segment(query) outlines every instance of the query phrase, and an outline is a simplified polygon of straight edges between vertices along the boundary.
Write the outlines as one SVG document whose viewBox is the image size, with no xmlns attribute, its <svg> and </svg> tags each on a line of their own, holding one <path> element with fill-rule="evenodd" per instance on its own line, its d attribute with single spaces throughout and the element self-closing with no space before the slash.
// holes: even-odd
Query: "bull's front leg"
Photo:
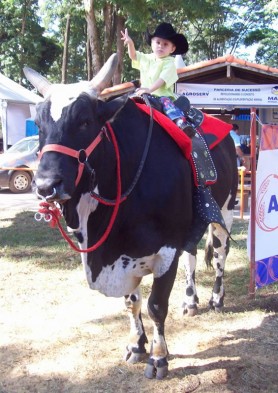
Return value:
<svg viewBox="0 0 278 393">
<path fill-rule="evenodd" d="M 197 305 L 199 302 L 195 283 L 196 259 L 197 249 L 196 249 L 190 253 L 185 251 L 183 255 L 186 278 L 185 298 L 183 304 L 183 313 L 189 316 L 195 316 L 197 313 Z"/>
<path fill-rule="evenodd" d="M 145 345 L 148 341 L 145 332 L 141 316 L 141 312 L 142 298 L 140 287 L 138 286 L 135 291 L 131 294 L 125 297 L 125 304 L 129 315 L 130 321 L 130 328 L 129 343 L 127 346 L 127 351 L 125 356 L 125 360 L 129 363 L 137 363 L 143 360 L 145 356 L 146 352 Z"/>
<path fill-rule="evenodd" d="M 168 311 L 168 303 L 170 295 L 176 275 L 179 256 L 179 252 L 176 252 L 169 270 L 162 276 L 154 279 L 151 294 L 148 300 L 148 312 L 150 317 L 153 321 L 154 330 L 149 359 L 145 371 L 145 376 L 148 378 L 162 379 L 166 377 L 168 373 L 168 363 L 167 359 L 168 355 L 168 351 L 164 335 L 165 323 Z"/>
</svg>

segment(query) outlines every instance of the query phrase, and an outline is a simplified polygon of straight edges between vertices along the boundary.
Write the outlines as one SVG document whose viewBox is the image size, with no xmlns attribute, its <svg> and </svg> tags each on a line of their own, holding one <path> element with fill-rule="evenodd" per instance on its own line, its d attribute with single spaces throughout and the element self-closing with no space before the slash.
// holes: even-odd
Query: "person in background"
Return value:
<svg viewBox="0 0 278 393">
<path fill-rule="evenodd" d="M 153 34 L 147 33 L 146 38 L 147 43 L 152 47 L 152 54 L 147 54 L 137 51 L 133 41 L 129 35 L 127 29 L 121 32 L 124 43 L 128 48 L 128 54 L 132 62 L 132 67 L 136 69 L 140 70 L 140 75 L 141 87 L 135 91 L 137 95 L 148 94 L 157 96 L 162 105 L 164 113 L 182 129 L 185 131 L 188 126 L 182 110 L 174 105 L 175 96 L 174 93 L 174 85 L 178 78 L 175 62 L 173 55 L 181 55 L 187 53 L 188 49 L 188 42 L 184 35 L 176 32 L 171 24 L 163 22 L 158 26 Z"/>
<path fill-rule="evenodd" d="M 239 134 L 239 126 L 236 124 L 231 125 L 233 126 L 232 131 L 231 129 L 230 134 L 234 142 L 237 156 L 237 165 L 238 167 L 244 164 L 244 154 L 241 148 L 241 142 Z"/>
</svg>

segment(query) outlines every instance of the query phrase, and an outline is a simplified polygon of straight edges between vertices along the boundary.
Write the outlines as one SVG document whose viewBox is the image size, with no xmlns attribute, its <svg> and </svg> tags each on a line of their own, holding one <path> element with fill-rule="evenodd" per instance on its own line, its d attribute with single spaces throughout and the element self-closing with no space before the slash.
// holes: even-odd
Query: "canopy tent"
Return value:
<svg viewBox="0 0 278 393">
<path fill-rule="evenodd" d="M 35 108 L 35 104 L 41 101 L 41 97 L 28 90 L 0 73 L 0 115 L 2 127 L 3 143 L 4 150 L 6 150 L 9 145 L 12 145 L 20 139 L 26 136 L 26 120 L 34 117 Z"/>
</svg>

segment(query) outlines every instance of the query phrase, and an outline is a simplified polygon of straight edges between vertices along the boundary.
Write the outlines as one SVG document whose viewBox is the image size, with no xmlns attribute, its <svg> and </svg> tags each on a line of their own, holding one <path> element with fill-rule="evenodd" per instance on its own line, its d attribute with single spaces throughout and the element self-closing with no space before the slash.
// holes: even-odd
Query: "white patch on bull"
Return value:
<svg viewBox="0 0 278 393">
<path fill-rule="evenodd" d="M 86 194 L 81 194 L 81 196 L 78 204 L 76 207 L 77 212 L 79 217 L 79 226 L 77 229 L 73 229 L 67 226 L 67 230 L 70 232 L 81 232 L 83 236 L 83 237 L 87 239 L 87 223 L 89 215 L 96 210 L 98 203 L 96 199 L 92 197 L 90 193 L 84 193 Z M 95 188 L 94 192 L 98 193 L 98 188 Z M 87 247 L 82 247 L 85 248 Z"/>
<path fill-rule="evenodd" d="M 226 227 L 229 233 L 231 230 L 231 229 L 233 221 L 233 210 L 228 210 L 228 205 L 231 198 L 232 197 L 230 193 L 221 210 L 222 216 L 225 222 Z"/>
<path fill-rule="evenodd" d="M 130 320 L 130 326 L 129 343 L 127 347 L 127 351 L 130 352 L 132 351 L 132 348 L 139 348 L 139 343 L 140 337 L 144 334 L 144 330 L 142 322 L 140 318 L 140 314 L 142 303 L 142 296 L 140 287 L 138 286 L 133 293 L 128 296 L 125 301 L 126 308 L 128 312 Z"/>
<path fill-rule="evenodd" d="M 107 296 L 116 297 L 121 297 L 129 294 L 136 289 L 140 282 L 142 277 L 153 272 L 154 278 L 159 278 L 169 270 L 175 256 L 176 249 L 164 246 L 159 251 L 157 254 L 135 259 L 125 255 L 120 256 L 112 265 L 104 267 L 97 278 L 93 283 L 89 266 L 88 268 L 84 257 L 83 261 L 88 283 L 91 289 L 97 290 Z"/>
<path fill-rule="evenodd" d="M 81 232 L 83 237 L 83 243 L 79 243 L 80 250 L 87 248 L 88 239 L 87 230 L 87 226 L 88 218 L 91 213 L 97 209 L 98 201 L 89 194 L 91 193 L 85 193 L 87 194 L 82 194 L 78 204 L 76 208 L 79 218 L 79 228 L 75 229 L 68 227 L 67 228 L 69 232 Z M 90 269 L 87 263 L 87 253 L 81 253 L 81 258 L 86 277 L 88 277 L 90 273 Z M 98 192 L 97 186 L 94 191 Z"/>
<path fill-rule="evenodd" d="M 98 203 L 98 201 L 91 196 L 90 193 L 86 193 L 81 196 L 79 203 L 77 207 L 77 211 L 79 216 L 80 230 L 83 236 L 83 243 L 79 243 L 80 248 L 82 249 L 86 249 L 87 247 L 88 241 L 87 224 L 89 216 L 92 212 L 96 210 Z M 88 265 L 87 260 L 87 253 L 81 253 L 81 258 L 86 277 L 89 275 L 91 271 Z M 98 192 L 97 188 L 93 191 Z"/>
<path fill-rule="evenodd" d="M 89 82 L 83 81 L 73 84 L 67 84 L 69 85 L 63 84 L 64 85 L 59 84 L 55 84 L 51 86 L 48 93 L 48 97 L 50 97 L 51 105 L 50 113 L 54 121 L 58 121 L 60 119 L 63 109 L 73 103 L 81 93 L 87 93 L 92 95 L 92 89 L 90 89 Z"/>
<path fill-rule="evenodd" d="M 176 249 L 164 246 L 159 250 L 157 254 L 135 259 L 126 255 L 121 256 L 111 265 L 104 267 L 95 281 L 93 282 L 90 268 L 87 259 L 87 253 L 81 253 L 81 258 L 87 281 L 91 289 L 97 290 L 107 296 L 120 297 L 127 295 L 134 291 L 138 286 L 143 276 L 153 273 L 154 278 L 159 278 L 169 270 L 175 256 Z M 82 195 L 77 206 L 77 210 L 79 217 L 79 227 L 77 231 L 81 232 L 83 236 L 83 243 L 78 243 L 81 249 L 87 248 L 88 237 L 87 230 L 87 224 L 89 215 L 96 209 L 98 202 L 88 193 Z M 97 187 L 94 191 L 98 193 Z"/>
<path fill-rule="evenodd" d="M 194 273 L 196 269 L 197 260 L 195 255 L 193 255 L 185 251 L 183 255 L 184 264 L 186 277 L 186 288 L 192 288 L 192 292 L 190 296 L 187 293 L 187 289 L 185 292 L 185 304 L 189 306 L 193 306 L 195 303 L 195 297 L 197 294 L 196 287 L 194 281 Z"/>
</svg>

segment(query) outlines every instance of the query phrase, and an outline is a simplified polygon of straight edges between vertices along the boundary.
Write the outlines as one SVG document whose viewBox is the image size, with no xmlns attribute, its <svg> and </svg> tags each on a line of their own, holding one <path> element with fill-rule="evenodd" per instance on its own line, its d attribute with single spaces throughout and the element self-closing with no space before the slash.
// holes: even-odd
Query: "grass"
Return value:
<svg viewBox="0 0 278 393">
<path fill-rule="evenodd" d="M 36 265 L 40 265 L 48 269 L 73 269 L 80 265 L 80 256 L 67 245 L 57 228 L 51 228 L 47 223 L 35 221 L 33 212 L 24 211 L 17 214 L 12 218 L 3 216 L 0 221 L 1 230 L 0 235 L 0 245 L 1 243 L 0 255 L 16 263 L 25 262 L 31 262 Z"/>
<path fill-rule="evenodd" d="M 170 374 L 164 381 L 148 380 L 143 377 L 144 364 L 130 365 L 122 361 L 122 351 L 126 347 L 129 328 L 127 316 L 121 299 L 107 298 L 88 288 L 80 262 L 80 256 L 67 245 L 57 229 L 53 229 L 43 222 L 35 222 L 33 213 L 28 211 L 12 214 L 8 211 L 2 211 L 0 217 L 0 256 L 2 283 L 0 289 L 0 392 L 18 393 L 57 392 L 85 393 L 96 392 L 108 393 L 117 392 L 144 393 L 152 391 L 158 392 L 183 393 L 190 391 L 216 393 L 256 393 L 260 391 L 271 393 L 278 391 L 276 370 L 277 360 L 277 333 L 278 319 L 275 313 L 278 309 L 277 286 L 272 285 L 257 291 L 255 300 L 248 297 L 249 273 L 249 263 L 246 251 L 247 221 L 235 220 L 230 252 L 227 260 L 225 276 L 226 290 L 225 312 L 221 314 L 207 312 L 207 304 L 211 294 L 215 273 L 202 262 L 204 241 L 198 252 L 198 260 L 196 277 L 198 294 L 200 299 L 200 314 L 194 318 L 182 317 L 181 311 L 184 289 L 184 276 L 182 259 L 170 299 L 169 312 L 165 327 L 169 353 Z M 142 315 L 148 338 L 152 338 L 152 324 L 147 315 L 146 299 L 152 282 L 150 275 L 143 280 L 143 292 L 145 296 L 142 309 Z"/>
<path fill-rule="evenodd" d="M 80 255 L 70 248 L 61 235 L 58 228 L 51 228 L 47 223 L 34 221 L 34 212 L 24 211 L 15 214 L 12 218 L 10 212 L 2 212 L 0 219 L 0 257 L 4 257 L 16 263 L 28 262 L 46 269 L 62 269 L 71 270 L 80 267 Z M 246 249 L 246 245 L 248 226 L 248 220 L 243 220 L 235 219 L 233 225 L 230 252 L 228 256 L 225 271 L 225 279 L 227 290 L 230 300 L 248 296 L 248 291 L 250 276 L 249 262 Z M 204 253 L 204 240 L 199 244 L 197 271 L 197 285 L 210 290 L 214 277 L 214 269 L 208 269 L 203 261 Z M 277 292 L 278 284 L 273 284 L 261 289 L 256 293 L 256 297 L 263 296 Z M 182 261 L 178 270 L 177 281 L 183 280 L 184 275 Z M 147 293 L 150 285 L 147 279 L 146 288 Z"/>
</svg>

